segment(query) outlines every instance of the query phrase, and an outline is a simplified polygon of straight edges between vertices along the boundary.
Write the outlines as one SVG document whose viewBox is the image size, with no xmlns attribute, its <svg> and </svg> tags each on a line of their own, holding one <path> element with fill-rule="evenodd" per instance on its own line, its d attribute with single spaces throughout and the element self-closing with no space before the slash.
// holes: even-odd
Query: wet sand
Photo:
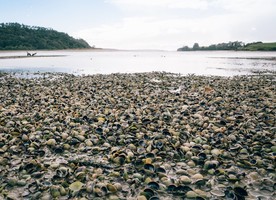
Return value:
<svg viewBox="0 0 276 200">
<path fill-rule="evenodd" d="M 0 59 L 13 59 L 28 58 L 34 58 L 49 57 L 63 57 L 67 55 L 37 55 L 35 56 L 0 56 Z"/>
</svg>

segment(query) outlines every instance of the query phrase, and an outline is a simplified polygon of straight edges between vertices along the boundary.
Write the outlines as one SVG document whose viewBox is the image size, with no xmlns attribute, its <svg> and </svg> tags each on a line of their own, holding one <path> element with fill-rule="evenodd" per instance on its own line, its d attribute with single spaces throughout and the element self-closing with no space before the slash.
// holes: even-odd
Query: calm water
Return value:
<svg viewBox="0 0 276 200">
<path fill-rule="evenodd" d="M 65 72 L 77 74 L 99 74 L 122 73 L 143 72 L 162 71 L 185 74 L 228 76 L 250 74 L 254 71 L 265 70 L 276 71 L 276 60 L 262 59 L 267 58 L 276 57 L 276 52 L 236 52 L 232 51 L 192 52 L 178 52 L 156 51 L 74 51 L 37 51 L 37 57 L 0 59 L 0 70 L 4 71 L 45 72 Z M 15 56 L 25 56 L 27 51 L 10 51 L 0 52 L 0 57 Z M 57 57 L 47 57 L 53 55 Z"/>
</svg>

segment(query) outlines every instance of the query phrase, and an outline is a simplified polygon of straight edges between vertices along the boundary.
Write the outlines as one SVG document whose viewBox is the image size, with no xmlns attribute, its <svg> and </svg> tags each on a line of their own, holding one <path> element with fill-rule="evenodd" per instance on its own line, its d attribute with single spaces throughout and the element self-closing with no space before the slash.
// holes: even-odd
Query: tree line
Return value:
<svg viewBox="0 0 276 200">
<path fill-rule="evenodd" d="M 230 42 L 226 43 L 213 44 L 209 46 L 204 46 L 200 47 L 198 43 L 194 43 L 193 47 L 191 48 L 187 46 L 184 46 L 176 50 L 179 51 L 195 51 L 214 50 L 232 50 L 239 51 L 237 50 L 246 51 L 276 51 L 276 43 L 270 43 L 256 42 L 250 43 L 244 44 L 246 43 L 239 41 Z"/>
<path fill-rule="evenodd" d="M 86 48 L 91 48 L 89 44 L 85 40 L 81 39 L 76 39 L 63 32 L 59 32 L 50 28 L 47 28 L 35 26 L 30 26 L 22 24 L 16 23 L 0 23 L 0 50 L 32 50 L 47 49 L 52 50 L 63 49 Z"/>
<path fill-rule="evenodd" d="M 193 47 L 191 48 L 187 47 L 189 46 L 184 46 L 178 49 L 178 51 L 189 51 L 206 50 L 237 50 L 245 45 L 243 44 L 245 43 L 238 41 L 234 41 L 236 42 L 221 43 L 217 44 L 213 44 L 209 46 L 204 46 L 200 47 L 198 43 L 194 43 Z"/>
</svg>

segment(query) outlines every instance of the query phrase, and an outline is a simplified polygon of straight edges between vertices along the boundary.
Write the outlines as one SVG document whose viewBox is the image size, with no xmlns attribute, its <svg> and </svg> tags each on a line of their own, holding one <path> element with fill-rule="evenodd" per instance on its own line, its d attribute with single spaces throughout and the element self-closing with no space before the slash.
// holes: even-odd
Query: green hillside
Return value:
<svg viewBox="0 0 276 200">
<path fill-rule="evenodd" d="M 56 31 L 52 29 L 34 26 L 29 26 L 17 23 L 0 23 L 0 50 L 33 50 L 46 49 L 51 50 L 64 49 L 87 48 L 91 48 L 85 40 L 81 39 L 76 39 L 72 37 L 65 33 Z"/>
<path fill-rule="evenodd" d="M 276 51 L 276 43 L 267 43 L 258 42 L 254 43 L 250 43 L 244 46 L 243 50 L 254 51 Z"/>
<path fill-rule="evenodd" d="M 246 44 L 240 41 L 231 42 L 225 43 L 213 44 L 209 46 L 199 46 L 198 42 L 194 44 L 192 48 L 188 47 L 189 46 L 184 46 L 176 50 L 179 51 L 203 51 L 208 50 L 206 51 L 219 50 L 225 50 L 244 51 L 276 51 L 276 43 L 268 43 L 258 42 L 250 43 Z"/>
</svg>

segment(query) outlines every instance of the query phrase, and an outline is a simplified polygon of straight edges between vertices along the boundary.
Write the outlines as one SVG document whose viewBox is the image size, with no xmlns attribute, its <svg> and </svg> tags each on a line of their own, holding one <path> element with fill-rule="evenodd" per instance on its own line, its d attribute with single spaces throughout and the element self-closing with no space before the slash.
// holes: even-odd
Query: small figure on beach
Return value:
<svg viewBox="0 0 276 200">
<path fill-rule="evenodd" d="M 35 56 L 37 53 L 30 54 L 32 53 L 27 52 L 27 56 Z"/>
</svg>

